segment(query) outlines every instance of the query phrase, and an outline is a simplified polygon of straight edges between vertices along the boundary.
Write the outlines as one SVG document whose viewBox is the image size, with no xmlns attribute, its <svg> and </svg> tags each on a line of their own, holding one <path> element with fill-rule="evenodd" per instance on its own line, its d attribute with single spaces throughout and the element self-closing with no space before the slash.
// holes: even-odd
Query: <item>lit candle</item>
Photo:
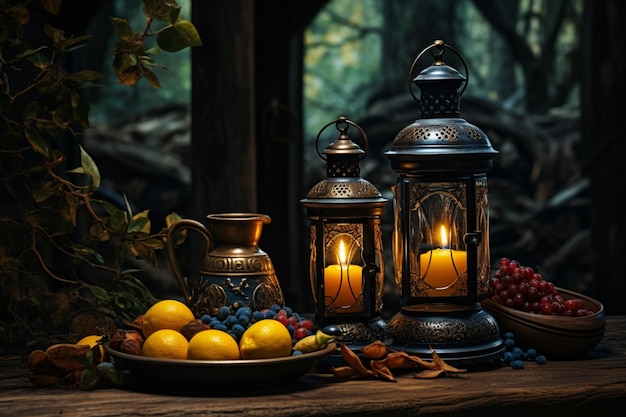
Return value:
<svg viewBox="0 0 626 417">
<path fill-rule="evenodd" d="M 445 296 L 452 295 L 455 290 L 451 287 L 460 275 L 464 280 L 466 277 L 467 261 L 467 255 L 465 251 L 459 251 L 450 249 L 446 249 L 447 243 L 446 229 L 443 225 L 441 228 L 441 240 L 443 249 L 435 249 L 427 252 L 420 255 L 420 262 L 421 274 L 424 278 L 424 282 L 433 288 L 426 291 L 427 295 L 436 295 Z"/>
<path fill-rule="evenodd" d="M 362 290 L 362 267 L 357 265 L 348 264 L 344 242 L 340 240 L 339 247 L 339 264 L 335 264 L 327 266 L 324 271 L 324 293 L 326 300 L 326 304 L 329 304 L 329 299 L 334 299 L 335 304 L 342 309 L 354 305 Z"/>
</svg>

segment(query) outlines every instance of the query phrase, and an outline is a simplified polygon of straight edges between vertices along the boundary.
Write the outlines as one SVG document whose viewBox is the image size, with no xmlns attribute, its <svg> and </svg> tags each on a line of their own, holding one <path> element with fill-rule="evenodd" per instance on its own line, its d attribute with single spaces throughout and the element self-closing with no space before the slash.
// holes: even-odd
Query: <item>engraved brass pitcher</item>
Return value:
<svg viewBox="0 0 626 417">
<path fill-rule="evenodd" d="M 271 307 L 273 304 L 284 305 L 283 294 L 271 259 L 258 245 L 264 224 L 272 222 L 269 216 L 256 213 L 222 213 L 207 215 L 208 222 L 207 227 L 197 221 L 189 219 L 179 220 L 171 226 L 168 232 L 166 249 L 171 268 L 182 290 L 185 300 L 197 317 L 207 313 L 213 314 L 216 308 L 224 305 L 229 306 L 235 303 L 248 306 L 258 310 Z M 198 277 L 191 290 L 182 275 L 175 251 L 178 234 L 185 230 L 192 230 L 199 233 L 204 239 L 206 246 Z"/>
</svg>

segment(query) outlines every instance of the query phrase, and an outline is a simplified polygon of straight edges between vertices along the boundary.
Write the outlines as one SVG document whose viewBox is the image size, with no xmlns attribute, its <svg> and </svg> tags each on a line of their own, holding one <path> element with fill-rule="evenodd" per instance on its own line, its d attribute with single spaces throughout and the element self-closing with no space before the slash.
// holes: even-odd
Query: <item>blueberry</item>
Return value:
<svg viewBox="0 0 626 417">
<path fill-rule="evenodd" d="M 292 308 L 287 306 L 286 306 L 282 309 L 284 309 L 288 316 L 288 317 L 292 315 L 293 315 L 294 312 Z"/>
<path fill-rule="evenodd" d="M 523 359 L 524 355 L 524 351 L 520 348 L 518 347 L 514 347 L 512 350 L 512 352 L 515 358 L 518 359 Z"/>
<path fill-rule="evenodd" d="M 201 321 L 205 324 L 209 324 L 211 321 L 212 317 L 208 314 L 205 314 L 201 316 Z"/>
<path fill-rule="evenodd" d="M 304 354 L 303 353 L 303 352 L 299 350 L 295 350 L 292 352 L 292 356 L 296 356 Z"/>
<path fill-rule="evenodd" d="M 254 321 L 258 321 L 264 318 L 265 318 L 265 314 L 263 312 L 256 310 L 252 313 L 252 317 Z"/>
<path fill-rule="evenodd" d="M 237 323 L 232 326 L 231 330 L 237 337 L 237 339 L 241 338 L 242 335 L 245 331 L 245 327 Z"/>
<path fill-rule="evenodd" d="M 241 316 L 237 317 L 237 323 L 244 327 L 247 327 L 251 320 L 249 315 L 239 315 Z"/>
<path fill-rule="evenodd" d="M 289 324 L 286 326 L 291 336 L 293 336 L 295 331 L 295 327 L 293 325 Z"/>
<path fill-rule="evenodd" d="M 504 363 L 508 365 L 514 360 L 513 354 L 510 352 L 505 352 L 503 356 Z"/>
<path fill-rule="evenodd" d="M 225 331 L 228 331 L 228 328 L 223 323 L 219 322 L 214 325 L 210 326 L 214 329 Z"/>
<path fill-rule="evenodd" d="M 225 320 L 230 314 L 230 308 L 226 306 L 223 306 L 218 309 L 218 311 L 216 317 L 221 321 Z"/>
<path fill-rule="evenodd" d="M 513 339 L 515 338 L 513 333 L 511 332 L 505 332 L 503 336 L 504 339 Z"/>
<path fill-rule="evenodd" d="M 223 324 L 228 328 L 232 328 L 232 326 L 238 322 L 237 318 L 233 315 L 229 315 L 223 320 Z"/>
<path fill-rule="evenodd" d="M 270 308 L 270 310 L 274 311 L 275 313 L 281 310 L 282 308 L 281 306 L 275 303 L 276 304 L 273 304 Z"/>
<path fill-rule="evenodd" d="M 529 360 L 535 360 L 537 356 L 537 353 L 535 349 L 534 349 L 531 348 L 526 351 L 526 355 Z"/>
<path fill-rule="evenodd" d="M 505 339 L 504 341 L 504 345 L 505 347 L 510 349 L 514 347 L 515 347 L 516 344 L 514 339 Z"/>
<path fill-rule="evenodd" d="M 542 365 L 546 364 L 547 360 L 545 356 L 543 355 L 538 355 L 535 360 L 537 364 Z"/>
<path fill-rule="evenodd" d="M 511 365 L 511 368 L 516 369 L 524 369 L 524 363 L 522 360 L 516 359 L 518 360 L 513 360 L 510 365 Z"/>
<path fill-rule="evenodd" d="M 238 318 L 243 315 L 248 316 L 248 317 L 252 316 L 252 309 L 249 307 L 242 307 L 238 309 L 235 314 L 237 318 Z"/>
<path fill-rule="evenodd" d="M 273 319 L 276 315 L 276 311 L 270 309 L 264 314 L 264 318 L 266 318 Z"/>
</svg>

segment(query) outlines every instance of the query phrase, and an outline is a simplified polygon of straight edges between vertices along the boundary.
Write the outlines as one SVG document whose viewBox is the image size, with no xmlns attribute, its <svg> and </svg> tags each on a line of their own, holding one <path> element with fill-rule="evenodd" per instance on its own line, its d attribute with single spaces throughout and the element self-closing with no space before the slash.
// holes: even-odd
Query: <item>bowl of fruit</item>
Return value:
<svg viewBox="0 0 626 417">
<path fill-rule="evenodd" d="M 597 345 L 604 335 L 606 319 L 602 304 L 593 298 L 567 289 L 558 287 L 530 267 L 521 265 L 518 261 L 502 258 L 499 267 L 490 282 L 489 297 L 482 301 L 483 308 L 493 316 L 499 324 L 501 332 L 512 332 L 515 336 L 516 344 L 524 349 L 532 348 L 551 359 L 569 359 L 583 356 Z"/>
<path fill-rule="evenodd" d="M 198 393 L 217 393 L 227 390 L 238 390 L 252 387 L 271 390 L 277 387 L 295 387 L 294 382 L 314 369 L 319 359 L 337 352 L 336 335 L 314 327 L 313 321 L 297 313 L 287 306 L 274 305 L 270 308 L 255 310 L 246 306 L 223 306 L 197 318 L 187 305 L 177 300 L 167 299 L 157 302 L 132 323 L 132 329 L 115 329 L 105 349 L 115 364 L 131 375 L 130 384 L 133 388 L 144 387 Z"/>
</svg>

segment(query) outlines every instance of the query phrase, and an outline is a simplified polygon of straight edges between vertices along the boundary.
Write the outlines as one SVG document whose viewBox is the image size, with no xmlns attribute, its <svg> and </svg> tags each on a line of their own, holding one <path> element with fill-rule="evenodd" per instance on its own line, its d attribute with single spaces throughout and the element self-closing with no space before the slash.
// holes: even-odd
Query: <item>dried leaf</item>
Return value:
<svg viewBox="0 0 626 417">
<path fill-rule="evenodd" d="M 362 376 L 368 378 L 373 376 L 371 372 L 364 366 L 357 354 L 352 351 L 346 344 L 342 342 L 340 351 L 342 358 L 347 364 L 358 372 Z"/>
<path fill-rule="evenodd" d="M 466 372 L 466 369 L 459 369 L 452 366 L 443 361 L 440 357 L 436 352 L 435 350 L 431 349 L 434 364 L 435 363 L 442 370 L 446 372 L 455 373 L 462 373 Z"/>
<path fill-rule="evenodd" d="M 330 370 L 332 374 L 336 377 L 343 378 L 348 378 L 359 375 L 357 371 L 353 368 L 350 366 L 341 366 L 339 367 L 331 367 Z"/>
<path fill-rule="evenodd" d="M 419 363 L 414 359 L 416 358 L 411 356 L 407 353 L 402 351 L 390 352 L 385 359 L 388 368 L 393 369 L 407 369 L 419 367 Z"/>
<path fill-rule="evenodd" d="M 27 361 L 29 369 L 36 374 L 56 376 L 58 377 L 63 376 L 49 359 L 44 351 L 40 349 L 31 352 L 29 356 Z"/>
<path fill-rule="evenodd" d="M 442 369 L 428 369 L 415 374 L 416 379 L 417 378 L 424 379 L 432 379 L 437 377 L 444 372 Z"/>
<path fill-rule="evenodd" d="M 74 371 L 81 371 L 92 365 L 92 354 L 91 349 L 88 345 L 64 344 L 56 344 L 47 348 L 45 352 L 48 358 L 63 374 Z"/>
<path fill-rule="evenodd" d="M 397 382 L 395 378 L 388 367 L 385 360 L 374 360 L 370 361 L 370 369 L 375 372 L 377 376 L 387 381 L 392 382 Z"/>
<path fill-rule="evenodd" d="M 387 347 L 381 340 L 376 340 L 361 349 L 361 352 L 364 357 L 371 359 L 379 359 L 383 358 L 387 355 L 388 351 Z"/>
<path fill-rule="evenodd" d="M 440 369 L 439 365 L 436 363 L 432 361 L 427 361 L 417 356 L 410 356 L 411 360 L 415 361 L 420 367 L 424 369 L 435 370 Z"/>
</svg>

